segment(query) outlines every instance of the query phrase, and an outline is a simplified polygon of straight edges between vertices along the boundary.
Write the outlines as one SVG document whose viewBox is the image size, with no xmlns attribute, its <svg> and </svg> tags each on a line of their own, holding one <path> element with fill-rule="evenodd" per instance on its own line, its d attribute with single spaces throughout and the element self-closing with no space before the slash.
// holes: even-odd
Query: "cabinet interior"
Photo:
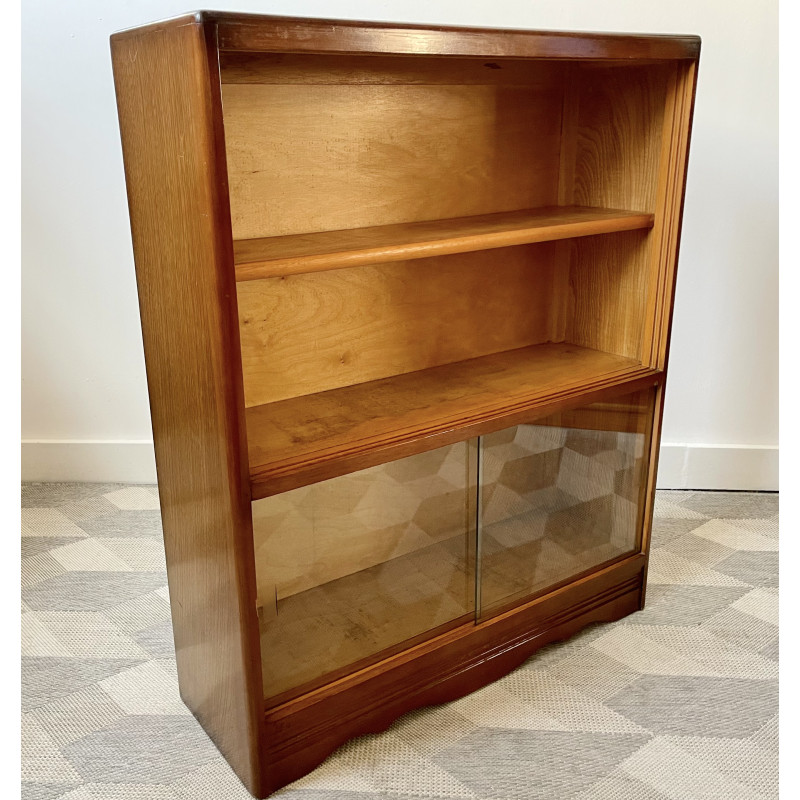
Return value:
<svg viewBox="0 0 800 800">
<path fill-rule="evenodd" d="M 652 398 L 650 390 L 601 405 L 580 402 L 588 390 L 619 385 L 655 368 L 649 349 L 659 276 L 652 245 L 668 83 L 677 68 L 666 63 L 612 64 L 450 58 L 221 53 L 222 93 L 251 481 L 265 691 L 275 702 L 438 631 L 484 616 L 638 549 Z M 499 467 L 493 483 L 477 474 L 478 433 L 488 469 Z M 524 455 L 523 442 L 549 439 L 553 446 Z M 610 463 L 598 471 L 586 461 L 597 451 Z M 547 404 L 555 397 L 564 409 L 554 414 Z M 483 512 L 486 534 L 475 536 Z"/>
</svg>

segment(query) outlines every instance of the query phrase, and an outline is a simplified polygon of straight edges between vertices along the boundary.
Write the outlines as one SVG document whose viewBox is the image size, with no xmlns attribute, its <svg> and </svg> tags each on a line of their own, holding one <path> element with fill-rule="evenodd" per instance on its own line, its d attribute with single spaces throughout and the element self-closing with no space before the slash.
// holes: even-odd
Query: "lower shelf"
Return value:
<svg viewBox="0 0 800 800">
<path fill-rule="evenodd" d="M 265 691 L 273 699 L 291 689 L 294 696 L 336 677 L 339 671 L 353 672 L 361 664 L 372 663 L 385 657 L 390 649 L 404 648 L 417 637 L 428 638 L 438 630 L 473 620 L 474 590 L 470 578 L 473 566 L 463 534 L 278 600 L 275 615 L 260 619 L 263 679 Z"/>
<path fill-rule="evenodd" d="M 416 643 L 463 624 L 474 624 L 474 602 L 470 584 L 472 568 L 463 535 L 279 600 L 276 615 L 260 620 L 263 683 L 270 707 L 385 658 Z M 594 543 L 583 551 L 565 556 L 558 535 L 538 537 L 511 548 L 487 535 L 485 543 L 483 593 L 489 598 L 500 597 L 506 604 L 625 555 L 624 548 L 611 542 Z"/>
<path fill-rule="evenodd" d="M 257 499 L 395 459 L 425 451 L 512 424 L 534 411 L 552 412 L 578 398 L 628 383 L 635 389 L 657 381 L 661 372 L 644 367 L 636 360 L 575 345 L 562 343 L 536 345 L 383 379 L 248 408 L 246 417 L 252 498 Z M 640 379 L 643 386 L 633 386 Z"/>
</svg>

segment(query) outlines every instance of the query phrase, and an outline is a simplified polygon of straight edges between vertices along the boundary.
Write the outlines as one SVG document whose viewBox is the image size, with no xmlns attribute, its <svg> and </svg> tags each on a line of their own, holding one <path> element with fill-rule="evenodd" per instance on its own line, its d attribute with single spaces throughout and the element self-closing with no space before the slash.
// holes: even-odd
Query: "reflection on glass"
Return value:
<svg viewBox="0 0 800 800">
<path fill-rule="evenodd" d="M 474 570 L 476 483 L 476 453 L 474 439 L 253 502 L 254 532 L 264 686 L 268 698 L 333 677 L 339 670 L 386 653 L 387 649 L 474 616 Z"/>
<path fill-rule="evenodd" d="M 640 545 L 640 512 L 646 477 L 645 450 L 652 417 L 653 391 L 649 390 L 558 414 L 482 437 L 480 475 L 481 488 L 480 533 L 480 617 L 487 616 L 509 603 L 540 592 L 603 563 L 635 551 Z"/>
</svg>

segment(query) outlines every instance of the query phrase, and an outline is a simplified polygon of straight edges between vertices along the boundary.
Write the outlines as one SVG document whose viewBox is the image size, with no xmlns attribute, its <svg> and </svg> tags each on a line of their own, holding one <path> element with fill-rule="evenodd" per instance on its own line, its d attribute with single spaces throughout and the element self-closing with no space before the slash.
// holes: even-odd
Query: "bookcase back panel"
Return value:
<svg viewBox="0 0 800 800">
<path fill-rule="evenodd" d="M 476 442 L 474 439 L 253 502 L 253 526 L 265 696 L 271 697 L 336 672 L 416 637 L 428 635 L 445 625 L 473 618 L 475 593 L 474 576 L 476 477 Z"/>
<path fill-rule="evenodd" d="M 562 93 L 560 82 L 551 87 L 503 85 L 335 84 L 223 84 L 222 95 L 234 240 L 475 215 L 556 204 L 558 193 Z"/>
<path fill-rule="evenodd" d="M 237 285 L 246 406 L 252 406 L 405 373 L 498 352 L 559 339 L 555 328 L 566 300 L 557 281 L 553 242 L 425 259 L 244 282 Z"/>
</svg>

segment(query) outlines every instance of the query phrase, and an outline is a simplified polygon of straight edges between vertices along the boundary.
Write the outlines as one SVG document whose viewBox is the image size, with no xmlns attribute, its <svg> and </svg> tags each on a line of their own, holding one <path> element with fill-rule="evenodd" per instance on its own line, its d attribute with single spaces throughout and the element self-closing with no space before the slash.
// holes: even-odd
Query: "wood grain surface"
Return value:
<svg viewBox="0 0 800 800">
<path fill-rule="evenodd" d="M 418 55 L 414 57 L 371 55 L 367 58 L 359 55 L 220 51 L 221 80 L 224 84 L 247 83 L 287 84 L 369 84 L 520 85 L 541 89 L 553 88 L 562 78 L 565 64 L 553 61 L 546 62 L 517 59 L 505 59 L 495 62 L 477 58 L 449 58 Z"/>
<path fill-rule="evenodd" d="M 513 29 L 474 28 L 450 26 L 436 26 L 282 17 L 207 11 L 198 13 L 201 19 L 217 24 L 220 50 L 358 53 L 392 53 L 414 55 L 444 55 L 553 59 L 598 60 L 609 59 L 627 62 L 632 59 L 693 59 L 699 55 L 700 37 L 691 35 L 656 35 L 559 32 Z"/>
<path fill-rule="evenodd" d="M 536 413 L 554 411 L 568 403 L 576 406 L 575 397 L 595 402 L 594 393 L 626 383 L 633 389 L 656 382 L 659 372 L 643 368 L 638 361 L 566 344 L 545 344 L 505 352 L 366 383 L 249 408 L 247 414 L 251 483 L 254 499 L 436 447 L 520 422 Z"/>
<path fill-rule="evenodd" d="M 571 89 L 576 93 L 577 112 L 574 118 L 576 129 L 573 202 L 579 205 L 600 206 L 650 212 L 655 210 L 658 185 L 655 179 L 659 165 L 667 83 L 670 71 L 668 64 L 643 67 L 588 69 L 578 67 Z"/>
<path fill-rule="evenodd" d="M 572 162 L 562 168 L 563 200 L 583 204 L 612 205 L 648 212 L 656 211 L 658 192 L 657 176 L 661 158 L 666 94 L 671 68 L 668 64 L 644 67 L 589 69 L 576 65 L 566 90 L 565 137 Z M 651 269 L 654 236 L 624 232 L 609 239 L 598 236 L 564 243 L 569 263 L 570 302 L 566 318 L 565 339 L 580 345 L 607 351 L 641 360 L 649 333 L 646 323 L 648 300 L 659 278 Z"/>
<path fill-rule="evenodd" d="M 213 49 L 209 57 L 204 29 L 191 22 L 146 33 L 112 38 L 112 52 L 125 165 L 159 487 L 180 694 L 252 793 L 264 794 L 261 770 L 263 719 L 252 538 L 237 318 L 221 121 L 214 111 L 219 108 L 219 86 Z"/>
<path fill-rule="evenodd" d="M 238 240 L 480 215 L 555 204 L 557 191 L 561 96 L 558 87 L 541 89 L 523 86 L 456 85 L 315 85 L 226 84 L 222 86 L 234 239 Z"/>
<path fill-rule="evenodd" d="M 637 360 L 642 360 L 643 340 L 647 333 L 644 326 L 647 296 L 649 288 L 647 268 L 652 242 L 646 233 L 634 231 L 608 237 L 594 237 L 570 241 L 569 299 L 566 320 L 565 339 L 578 345 L 615 353 Z"/>
<path fill-rule="evenodd" d="M 241 240 L 234 242 L 237 281 L 254 280 L 268 277 L 304 273 L 527 244 L 653 227 L 653 214 L 601 208 L 558 206 L 451 219 L 277 237 Z"/>
<path fill-rule="evenodd" d="M 552 244 L 542 244 L 304 275 L 298 275 L 237 284 L 246 405 L 248 407 L 374 380 L 552 340 L 551 318 L 559 310 L 552 291 L 553 271 Z"/>
</svg>

